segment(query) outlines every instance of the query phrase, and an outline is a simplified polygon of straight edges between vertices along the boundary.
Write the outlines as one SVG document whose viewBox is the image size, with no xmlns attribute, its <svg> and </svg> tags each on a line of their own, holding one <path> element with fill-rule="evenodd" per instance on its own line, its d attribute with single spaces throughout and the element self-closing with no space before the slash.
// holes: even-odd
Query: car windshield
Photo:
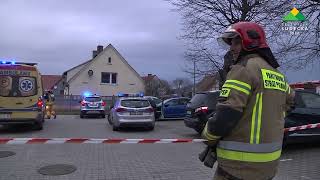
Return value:
<svg viewBox="0 0 320 180">
<path fill-rule="evenodd" d="M 86 96 L 85 101 L 92 102 L 98 102 L 102 100 L 100 97 L 87 97 Z"/>
<path fill-rule="evenodd" d="M 175 100 L 176 99 L 167 99 L 162 102 L 165 104 L 170 101 Z"/>
<path fill-rule="evenodd" d="M 306 108 L 320 108 L 320 95 L 318 95 L 310 93 L 301 93 L 300 95 L 303 102 Z"/>
<path fill-rule="evenodd" d="M 36 78 L 34 77 L 28 77 L 10 76 L 0 76 L 0 96 L 7 97 L 24 97 L 33 96 L 37 94 L 37 85 Z"/>
<path fill-rule="evenodd" d="M 148 100 L 136 99 L 128 99 L 126 100 L 122 100 L 121 102 L 121 106 L 131 108 L 142 108 L 150 106 L 150 104 Z"/>
<path fill-rule="evenodd" d="M 157 98 L 152 98 L 152 100 L 156 103 L 154 104 L 159 104 L 163 102 L 159 99 Z"/>
<path fill-rule="evenodd" d="M 194 106 L 199 106 L 205 104 L 207 97 L 208 97 L 207 94 L 203 93 L 198 93 L 200 94 L 196 94 L 191 100 L 190 103 Z"/>
</svg>

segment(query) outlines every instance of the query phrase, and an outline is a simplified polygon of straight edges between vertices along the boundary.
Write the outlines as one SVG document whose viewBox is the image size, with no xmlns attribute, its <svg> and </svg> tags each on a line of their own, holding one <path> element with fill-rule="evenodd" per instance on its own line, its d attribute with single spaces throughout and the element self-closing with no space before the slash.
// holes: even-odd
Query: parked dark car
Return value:
<svg viewBox="0 0 320 180">
<path fill-rule="evenodd" d="M 320 123 L 320 95 L 315 93 L 303 90 L 295 90 L 295 108 L 290 112 L 288 114 L 285 119 L 285 128 L 287 128 L 305 125 L 311 124 Z M 209 117 L 213 115 L 217 101 L 217 97 L 219 96 L 219 91 L 214 92 L 210 92 L 198 93 L 191 99 L 191 102 L 187 106 L 187 115 L 184 121 L 186 126 L 194 129 L 198 132 L 201 133 Z M 315 129 L 300 130 L 292 132 L 288 132 L 284 134 L 284 140 L 286 144 L 294 143 L 307 142 L 314 142 L 320 140 L 320 127 Z"/>
<path fill-rule="evenodd" d="M 315 93 L 304 90 L 296 90 L 295 103 L 295 107 L 288 115 L 285 119 L 285 126 L 286 128 L 304 125 L 311 124 L 320 123 L 320 95 Z M 311 129 L 301 130 L 285 133 L 284 140 L 288 143 L 313 142 L 319 140 L 320 140 L 320 128 L 315 129 Z"/>
<path fill-rule="evenodd" d="M 208 92 L 204 92 L 196 93 L 191 100 L 187 105 L 187 114 L 184 120 L 185 125 L 188 127 L 192 128 L 198 132 L 199 133 L 201 133 L 209 117 L 213 115 L 217 101 L 217 97 L 219 96 L 220 91 L 210 91 Z"/>
</svg>

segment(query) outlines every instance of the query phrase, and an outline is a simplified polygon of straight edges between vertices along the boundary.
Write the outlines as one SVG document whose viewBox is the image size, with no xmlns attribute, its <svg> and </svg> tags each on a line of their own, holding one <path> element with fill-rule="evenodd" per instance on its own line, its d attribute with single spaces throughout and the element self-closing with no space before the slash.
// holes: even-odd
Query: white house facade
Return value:
<svg viewBox="0 0 320 180">
<path fill-rule="evenodd" d="M 64 73 L 65 81 L 65 95 L 82 95 L 87 92 L 94 94 L 98 94 L 104 96 L 109 96 L 116 95 L 120 93 L 144 93 L 145 89 L 144 81 L 140 76 L 128 63 L 116 49 L 110 44 L 107 47 L 103 48 L 103 46 L 98 46 L 96 51 L 93 51 L 93 57 L 92 59 L 69 70 Z"/>
</svg>

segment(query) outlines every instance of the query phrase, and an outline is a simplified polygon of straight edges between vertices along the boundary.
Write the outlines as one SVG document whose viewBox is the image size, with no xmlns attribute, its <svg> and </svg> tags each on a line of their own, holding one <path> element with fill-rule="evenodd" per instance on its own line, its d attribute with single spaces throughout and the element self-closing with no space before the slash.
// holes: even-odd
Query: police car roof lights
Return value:
<svg viewBox="0 0 320 180">
<path fill-rule="evenodd" d="M 85 97 L 89 97 L 87 96 L 93 95 L 89 92 L 84 92 L 83 95 Z"/>
<path fill-rule="evenodd" d="M 1 64 L 10 65 L 25 65 L 34 66 L 38 64 L 36 63 L 21 62 L 11 61 L 1 60 Z"/>
</svg>

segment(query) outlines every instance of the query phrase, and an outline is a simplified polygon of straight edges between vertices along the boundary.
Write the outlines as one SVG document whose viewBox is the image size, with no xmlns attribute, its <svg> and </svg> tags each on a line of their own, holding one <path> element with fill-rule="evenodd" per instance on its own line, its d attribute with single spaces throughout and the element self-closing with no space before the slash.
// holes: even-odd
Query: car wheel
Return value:
<svg viewBox="0 0 320 180">
<path fill-rule="evenodd" d="M 114 125 L 113 126 L 113 131 L 119 131 L 119 127 L 118 127 Z"/>
<path fill-rule="evenodd" d="M 112 123 L 110 115 L 107 116 L 109 117 L 107 117 L 109 125 L 112 125 Z"/>
<path fill-rule="evenodd" d="M 81 119 L 84 118 L 84 113 L 82 112 L 80 112 L 80 117 Z"/>
<path fill-rule="evenodd" d="M 41 116 L 41 119 L 44 124 L 45 121 L 45 116 L 44 112 Z"/>
<path fill-rule="evenodd" d="M 151 126 L 147 129 L 151 131 L 154 130 L 155 126 Z"/>
<path fill-rule="evenodd" d="M 41 121 L 36 121 L 34 124 L 33 129 L 36 130 L 42 130 L 43 128 L 43 122 Z"/>
</svg>

